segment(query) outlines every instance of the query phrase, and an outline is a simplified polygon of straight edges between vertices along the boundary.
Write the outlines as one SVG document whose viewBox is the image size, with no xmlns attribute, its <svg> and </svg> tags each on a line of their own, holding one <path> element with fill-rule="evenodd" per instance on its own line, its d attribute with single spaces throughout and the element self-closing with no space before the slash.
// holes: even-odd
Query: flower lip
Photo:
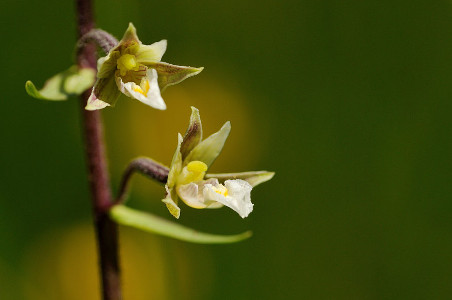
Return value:
<svg viewBox="0 0 452 300">
<path fill-rule="evenodd" d="M 250 184 L 243 180 L 238 179 L 236 180 L 229 180 L 225 181 L 225 185 L 214 186 L 210 184 L 205 184 L 203 191 L 204 201 L 216 201 L 234 210 L 243 218 L 247 217 L 253 210 L 253 206 L 250 195 L 252 188 Z"/>
</svg>

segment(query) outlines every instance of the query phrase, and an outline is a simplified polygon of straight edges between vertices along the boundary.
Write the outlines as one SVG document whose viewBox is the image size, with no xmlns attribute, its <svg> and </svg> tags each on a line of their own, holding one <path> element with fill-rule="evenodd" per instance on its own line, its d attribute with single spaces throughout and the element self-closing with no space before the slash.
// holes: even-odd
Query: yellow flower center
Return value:
<svg viewBox="0 0 452 300">
<path fill-rule="evenodd" d="M 136 60 L 136 56 L 129 54 L 123 54 L 117 61 L 117 68 L 119 69 L 120 73 L 121 76 L 125 76 L 128 71 L 132 70 L 136 71 L 139 69 L 139 65 Z"/>
<path fill-rule="evenodd" d="M 186 167 L 184 167 L 178 179 L 178 184 L 182 184 L 181 185 L 203 180 L 205 173 L 207 169 L 208 168 L 206 164 L 200 161 L 193 161 L 189 163 L 188 163 Z"/>
<path fill-rule="evenodd" d="M 198 173 L 205 172 L 207 169 L 207 165 L 204 163 L 200 161 L 191 161 L 191 162 L 187 164 L 187 170 L 194 173 Z"/>
</svg>

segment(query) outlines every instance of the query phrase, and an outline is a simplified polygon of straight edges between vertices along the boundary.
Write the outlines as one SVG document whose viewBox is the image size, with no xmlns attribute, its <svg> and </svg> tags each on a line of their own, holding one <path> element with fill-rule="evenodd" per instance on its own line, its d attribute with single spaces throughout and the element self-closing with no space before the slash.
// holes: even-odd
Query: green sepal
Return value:
<svg viewBox="0 0 452 300">
<path fill-rule="evenodd" d="M 228 120 L 222 127 L 219 131 L 211 135 L 206 139 L 199 143 L 187 156 L 184 161 L 184 165 L 191 161 L 201 161 L 205 163 L 209 168 L 220 153 L 228 136 L 230 132 L 231 128 L 230 122 Z"/>
<path fill-rule="evenodd" d="M 130 22 L 128 27 L 121 40 L 119 43 L 120 44 L 130 42 L 130 41 L 135 42 L 140 42 L 136 33 L 136 29 L 132 23 Z"/>
<path fill-rule="evenodd" d="M 250 172 L 230 173 L 207 174 L 206 174 L 205 178 L 207 179 L 214 178 L 218 179 L 220 182 L 224 182 L 225 180 L 238 179 L 244 180 L 248 182 L 252 187 L 254 187 L 271 179 L 272 179 L 275 174 L 274 172 L 262 171 L 248 171 Z"/>
<path fill-rule="evenodd" d="M 168 86 L 174 85 L 179 83 L 188 78 L 196 75 L 200 73 L 204 68 L 197 68 L 186 66 L 182 66 L 174 65 L 162 62 L 157 62 L 153 63 L 146 64 L 150 67 L 153 68 L 157 71 L 158 75 L 158 81 L 161 92 Z"/>
<path fill-rule="evenodd" d="M 182 159 L 184 159 L 195 146 L 199 144 L 202 139 L 202 125 L 198 109 L 192 106 L 192 111 L 188 128 L 184 136 L 180 151 L 182 155 Z"/>
<path fill-rule="evenodd" d="M 136 228 L 144 231 L 169 237 L 188 242 L 204 244 L 217 244 L 232 243 L 241 241 L 251 237 L 252 233 L 249 231 L 235 235 L 218 235 L 200 232 L 195 230 L 148 213 L 129 208 L 123 205 L 116 205 L 111 208 L 109 212 L 110 217 L 119 224 Z"/>
<path fill-rule="evenodd" d="M 167 195 L 166 196 L 162 201 L 166 206 L 171 215 L 172 215 L 177 219 L 179 219 L 180 215 L 180 209 L 178 205 L 177 204 L 178 200 L 178 196 L 177 195 L 172 188 L 167 191 Z M 173 199 L 174 197 L 174 201 Z"/>
<path fill-rule="evenodd" d="M 103 78 L 97 79 L 93 89 L 93 93 L 97 99 L 107 103 L 111 106 L 114 107 L 117 101 L 122 94 L 119 90 L 117 86 L 116 80 L 114 76 Z"/>
<path fill-rule="evenodd" d="M 39 91 L 31 81 L 27 81 L 25 85 L 26 92 L 31 96 L 37 99 L 56 101 L 68 100 L 68 96 L 79 95 L 90 87 L 92 87 L 95 81 L 95 72 L 93 69 L 85 68 L 81 68 L 81 69 L 74 65 L 67 70 L 57 74 L 46 81 L 42 89 Z"/>
<path fill-rule="evenodd" d="M 180 150 L 183 139 L 180 133 L 178 133 L 178 145 L 173 157 L 168 175 L 167 183 L 167 187 L 170 189 L 175 185 L 178 177 L 182 169 L 182 156 Z"/>
</svg>

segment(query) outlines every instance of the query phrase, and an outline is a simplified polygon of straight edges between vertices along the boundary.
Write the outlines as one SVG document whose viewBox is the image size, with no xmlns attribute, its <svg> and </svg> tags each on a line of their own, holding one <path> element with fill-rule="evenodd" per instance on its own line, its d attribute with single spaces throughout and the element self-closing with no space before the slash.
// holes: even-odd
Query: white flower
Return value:
<svg viewBox="0 0 452 300">
<path fill-rule="evenodd" d="M 198 209 L 228 207 L 234 210 L 243 218 L 247 217 L 253 210 L 250 193 L 253 187 L 272 178 L 274 173 L 265 171 L 219 174 L 206 174 L 207 170 L 220 153 L 231 129 L 229 121 L 225 123 L 221 129 L 204 140 L 202 138 L 202 128 L 198 110 L 192 107 L 192 114 L 189 127 L 184 137 L 178 134 L 178 145 L 170 167 L 166 188 L 166 197 L 162 200 L 167 206 L 169 211 L 174 217 L 179 218 L 180 210 L 178 203 L 179 198 L 189 206 Z"/>
<path fill-rule="evenodd" d="M 138 100 L 154 108 L 162 110 L 166 109 L 166 105 L 160 94 L 160 91 L 171 85 L 177 84 L 187 78 L 195 75 L 201 72 L 203 68 L 196 68 L 173 65 L 166 63 L 160 61 L 166 50 L 167 45 L 167 41 L 163 40 L 149 45 L 143 45 L 137 36 L 135 27 L 130 23 L 129 27 L 120 42 L 109 52 L 107 56 L 99 59 L 97 65 L 97 80 L 94 86 L 86 107 L 87 110 L 95 110 L 104 108 L 108 106 L 113 106 L 121 93 L 128 97 Z"/>
</svg>

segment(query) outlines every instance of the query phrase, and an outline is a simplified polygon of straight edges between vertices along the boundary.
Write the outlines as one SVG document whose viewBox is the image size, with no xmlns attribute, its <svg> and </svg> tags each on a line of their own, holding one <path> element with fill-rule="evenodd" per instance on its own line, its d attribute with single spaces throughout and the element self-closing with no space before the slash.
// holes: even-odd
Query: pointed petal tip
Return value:
<svg viewBox="0 0 452 300">
<path fill-rule="evenodd" d="M 192 125 L 191 123 L 193 122 L 197 122 L 201 123 L 200 112 L 199 114 L 199 109 L 195 108 L 197 107 L 191 106 L 191 110 L 190 121 L 190 125 Z"/>
<path fill-rule="evenodd" d="M 266 173 L 268 180 L 269 180 L 273 178 L 275 174 L 275 172 L 269 171 L 271 172 L 267 172 L 267 175 Z"/>
<path fill-rule="evenodd" d="M 166 104 L 164 102 L 163 105 L 155 106 L 150 106 L 152 107 L 159 110 L 166 110 L 167 108 Z"/>
<path fill-rule="evenodd" d="M 231 123 L 232 122 L 229 121 L 225 122 L 226 123 L 222 126 L 222 130 L 223 128 L 226 129 L 230 130 L 231 128 Z"/>
<path fill-rule="evenodd" d="M 204 70 L 204 67 L 201 67 L 197 68 L 193 68 L 193 73 L 196 73 L 194 75 L 198 74 Z"/>
<path fill-rule="evenodd" d="M 102 109 L 108 106 L 112 106 L 108 103 L 97 99 L 95 99 L 92 94 L 88 100 L 86 107 L 85 105 L 85 110 L 89 111 L 93 111 Z"/>
<path fill-rule="evenodd" d="M 120 42 L 120 43 L 123 42 L 130 40 L 135 40 L 139 42 L 139 40 L 136 34 L 136 29 L 133 23 L 129 22 L 128 28 L 127 29 L 123 36 L 123 37 Z"/>
<path fill-rule="evenodd" d="M 127 30 L 135 30 L 136 32 L 136 29 L 132 22 L 129 22 Z"/>
</svg>

